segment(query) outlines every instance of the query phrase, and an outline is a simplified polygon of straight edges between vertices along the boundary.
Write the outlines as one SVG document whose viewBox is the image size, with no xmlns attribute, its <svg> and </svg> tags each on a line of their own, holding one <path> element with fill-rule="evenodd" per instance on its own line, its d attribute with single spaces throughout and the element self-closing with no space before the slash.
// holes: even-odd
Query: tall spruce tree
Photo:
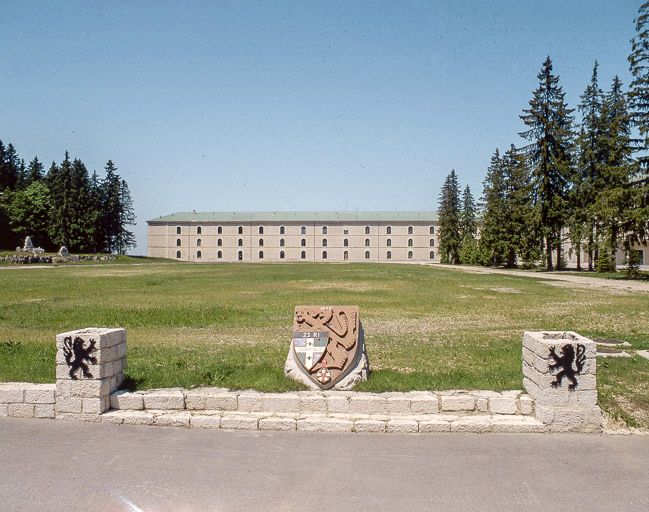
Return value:
<svg viewBox="0 0 649 512">
<path fill-rule="evenodd" d="M 506 242 L 506 227 L 508 216 L 506 205 L 506 178 L 504 172 L 504 163 L 497 148 L 491 159 L 483 185 L 482 206 L 482 221 L 480 237 L 481 251 L 485 256 L 490 266 L 500 266 L 504 261 L 507 253 Z"/>
<path fill-rule="evenodd" d="M 636 34 L 631 41 L 631 52 L 628 58 L 631 73 L 633 77 L 628 95 L 628 106 L 632 121 L 639 131 L 640 139 L 635 141 L 637 149 L 641 151 L 649 149 L 649 2 L 644 2 L 640 7 L 635 23 Z M 646 166 L 647 156 L 642 155 L 640 159 Z"/>
<path fill-rule="evenodd" d="M 461 238 L 460 261 L 462 264 L 473 265 L 478 264 L 480 260 L 480 256 L 478 244 L 476 239 L 477 227 L 477 207 L 470 188 L 467 184 L 462 195 L 462 208 L 460 214 L 460 234 Z"/>
<path fill-rule="evenodd" d="M 572 109 L 568 108 L 564 98 L 565 94 L 559 84 L 559 77 L 553 74 L 552 61 L 548 55 L 538 75 L 539 85 L 529 103 L 530 109 L 524 109 L 524 115 L 520 116 L 528 129 L 518 135 L 531 142 L 525 149 L 527 159 L 531 167 L 531 176 L 533 187 L 535 226 L 541 235 L 541 244 L 545 251 L 547 270 L 553 270 L 553 260 L 552 251 L 556 250 L 556 269 L 561 267 L 562 236 L 567 216 L 567 196 L 570 185 L 573 143 Z"/>
<path fill-rule="evenodd" d="M 128 230 L 126 226 L 135 225 L 135 216 L 132 198 L 126 181 L 122 179 L 120 185 L 120 230 L 117 239 L 117 250 L 118 254 L 125 254 L 128 249 L 136 246 L 136 241 L 133 232 Z"/>
<path fill-rule="evenodd" d="M 439 207 L 438 211 L 439 221 L 440 258 L 443 263 L 457 264 L 460 260 L 460 250 L 461 246 L 460 229 L 460 196 L 457 175 L 453 169 L 446 178 L 439 197 Z"/>
<path fill-rule="evenodd" d="M 29 164 L 27 170 L 27 186 L 37 181 L 43 180 L 44 174 L 44 168 L 42 163 L 37 159 L 39 158 L 35 156 L 33 160 Z"/>
<path fill-rule="evenodd" d="M 118 240 L 121 229 L 121 181 L 120 176 L 116 173 L 117 169 L 111 160 L 106 163 L 105 170 L 105 175 L 101 183 L 100 190 L 100 198 L 102 214 L 101 221 L 102 247 L 108 252 L 118 251 L 119 240 Z"/>
<path fill-rule="evenodd" d="M 532 214 L 531 186 L 528 168 L 524 155 L 512 144 L 503 157 L 505 181 L 505 202 L 507 214 L 503 228 L 507 241 L 505 254 L 506 258 L 505 265 L 509 267 L 514 267 L 520 259 L 527 264 L 534 262 L 538 259 L 538 235 L 530 221 Z"/>
</svg>

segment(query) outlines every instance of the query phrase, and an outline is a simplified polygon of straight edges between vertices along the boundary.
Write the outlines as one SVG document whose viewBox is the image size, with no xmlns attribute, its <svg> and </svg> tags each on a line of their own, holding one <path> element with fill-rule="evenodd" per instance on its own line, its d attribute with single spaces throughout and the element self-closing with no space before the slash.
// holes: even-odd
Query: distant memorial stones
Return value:
<svg viewBox="0 0 649 512">
<path fill-rule="evenodd" d="M 67 257 L 69 254 L 69 252 L 66 246 L 62 246 L 58 252 L 58 255 L 62 257 Z"/>
<path fill-rule="evenodd" d="M 285 366 L 285 374 L 313 389 L 333 389 L 342 390 L 351 389 L 356 383 L 367 379 L 369 365 L 365 349 L 363 331 L 357 306 L 296 306 L 293 322 L 293 336 Z"/>
<path fill-rule="evenodd" d="M 26 236 L 22 250 L 22 251 L 27 252 L 31 252 L 34 250 L 34 246 L 30 236 Z"/>
</svg>

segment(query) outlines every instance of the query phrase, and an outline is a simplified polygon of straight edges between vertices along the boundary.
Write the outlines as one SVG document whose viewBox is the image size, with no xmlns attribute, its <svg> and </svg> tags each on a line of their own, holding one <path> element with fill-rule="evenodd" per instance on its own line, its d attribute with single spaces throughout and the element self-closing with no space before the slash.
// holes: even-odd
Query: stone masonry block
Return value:
<svg viewBox="0 0 649 512">
<path fill-rule="evenodd" d="M 259 430 L 282 431 L 292 431 L 296 430 L 296 420 L 291 418 L 279 417 L 270 417 L 266 418 L 261 418 L 259 421 Z"/>
<path fill-rule="evenodd" d="M 25 403 L 12 403 L 8 405 L 8 416 L 12 417 L 21 418 L 34 418 L 34 405 Z"/>
<path fill-rule="evenodd" d="M 386 431 L 386 421 L 366 419 L 361 419 L 354 422 L 354 431 L 358 433 L 377 433 Z"/>
<path fill-rule="evenodd" d="M 109 408 L 110 402 L 108 396 L 103 398 L 82 398 L 82 413 L 87 414 L 100 414 Z"/>
<path fill-rule="evenodd" d="M 411 414 L 411 400 L 405 397 L 393 396 L 387 397 L 386 409 L 388 414 Z"/>
<path fill-rule="evenodd" d="M 107 380 L 97 380 L 94 379 L 90 380 L 69 380 L 69 390 L 70 396 L 85 398 L 98 398 L 110 395 L 110 382 Z"/>
<path fill-rule="evenodd" d="M 153 424 L 159 426 L 189 427 L 190 423 L 191 414 L 187 411 L 173 411 L 175 412 L 155 415 Z"/>
<path fill-rule="evenodd" d="M 8 404 L 0 404 L 0 417 L 4 417 L 8 416 Z"/>
<path fill-rule="evenodd" d="M 238 404 L 238 410 L 242 412 L 258 412 L 263 411 L 263 396 L 261 393 L 253 392 L 242 392 L 237 396 Z"/>
<path fill-rule="evenodd" d="M 303 413 L 320 413 L 325 414 L 327 411 L 327 405 L 325 397 L 323 395 L 315 394 L 307 394 L 309 393 L 299 395 L 299 411 Z"/>
<path fill-rule="evenodd" d="M 249 415 L 223 415 L 221 418 L 221 428 L 229 430 L 258 430 L 258 423 L 259 419 L 257 417 Z"/>
<path fill-rule="evenodd" d="M 418 433 L 418 422 L 413 420 L 408 420 L 394 419 L 388 421 L 386 427 L 386 431 L 390 433 Z"/>
<path fill-rule="evenodd" d="M 476 397 L 476 410 L 479 412 L 485 412 L 485 413 L 489 411 L 489 400 L 488 398 L 480 397 Z"/>
<path fill-rule="evenodd" d="M 55 418 L 55 408 L 54 404 L 35 404 L 34 407 L 34 418 Z"/>
<path fill-rule="evenodd" d="M 110 400 L 111 408 L 118 410 L 142 410 L 144 407 L 144 401 L 142 393 L 135 393 L 121 390 L 114 393 L 110 396 Z"/>
<path fill-rule="evenodd" d="M 527 395 L 522 395 L 519 400 L 520 406 L 520 410 L 522 415 L 534 415 L 534 401 L 531 397 Z"/>
<path fill-rule="evenodd" d="M 410 397 L 410 409 L 413 414 L 435 414 L 439 412 L 439 404 L 438 395 L 431 393 L 427 393 L 425 394 L 417 395 Z"/>
<path fill-rule="evenodd" d="M 221 417 L 218 415 L 192 415 L 190 419 L 190 426 L 193 427 L 213 429 L 217 429 L 220 428 Z"/>
<path fill-rule="evenodd" d="M 430 419 L 419 421 L 419 433 L 425 433 L 448 432 L 451 430 L 451 425 L 448 420 L 432 418 Z"/>
<path fill-rule="evenodd" d="M 263 398 L 264 411 L 285 412 L 297 412 L 299 409 L 299 398 L 297 394 L 285 393 L 266 393 Z"/>
<path fill-rule="evenodd" d="M 517 400 L 514 398 L 499 397 L 501 398 L 489 398 L 489 411 L 493 414 L 497 414 L 512 415 L 517 414 L 518 410 L 517 405 Z"/>
<path fill-rule="evenodd" d="M 154 415 L 148 412 L 144 411 L 119 411 L 119 412 L 124 424 L 141 425 L 152 425 L 154 420 Z"/>
<path fill-rule="evenodd" d="M 212 397 L 231 394 L 234 404 L 234 408 L 230 410 L 236 410 L 236 393 L 228 393 L 228 390 L 224 388 L 210 387 L 200 387 L 202 388 L 191 389 L 184 392 L 185 396 L 185 407 L 189 410 L 195 410 L 218 409 L 218 407 L 209 407 L 208 402 Z"/>
<path fill-rule="evenodd" d="M 347 396 L 338 396 L 330 394 L 326 396 L 327 411 L 330 413 L 337 413 L 348 414 L 350 411 L 350 398 Z"/>
<path fill-rule="evenodd" d="M 478 417 L 474 418 L 468 417 L 460 418 L 451 422 L 451 432 L 465 432 L 478 433 L 489 432 L 491 429 L 491 423 L 487 417 Z"/>
<path fill-rule="evenodd" d="M 329 418 L 306 418 L 297 421 L 297 431 L 324 432 L 352 432 L 353 430 L 354 423 L 349 420 Z"/>
<path fill-rule="evenodd" d="M 82 398 L 71 397 L 67 398 L 57 399 L 55 406 L 55 408 L 58 415 L 59 412 L 64 413 L 70 413 L 81 414 L 82 410 Z"/>
<path fill-rule="evenodd" d="M 44 384 L 42 385 L 36 385 L 30 388 L 25 389 L 25 402 L 35 404 L 55 404 L 55 398 L 56 384 Z"/>
<path fill-rule="evenodd" d="M 184 396 L 181 390 L 177 389 L 161 389 L 143 393 L 144 405 L 145 409 L 174 410 L 184 409 L 185 405 Z"/>
<path fill-rule="evenodd" d="M 460 394 L 456 395 L 441 395 L 441 410 L 445 412 L 452 411 L 473 411 L 475 408 L 475 397 L 468 394 Z"/>
<path fill-rule="evenodd" d="M 11 384 L 0 384 L 0 402 L 5 404 L 10 403 L 22 403 L 24 400 L 24 389 L 23 385 L 18 386 L 10 383 Z"/>
<path fill-rule="evenodd" d="M 387 399 L 379 395 L 375 395 L 367 393 L 363 393 L 351 397 L 350 404 L 350 411 L 353 415 L 355 413 L 366 414 L 387 414 Z"/>
<path fill-rule="evenodd" d="M 236 411 L 238 406 L 238 400 L 237 395 L 232 392 L 221 392 L 212 394 L 206 397 L 205 407 L 209 410 L 232 411 Z"/>
</svg>

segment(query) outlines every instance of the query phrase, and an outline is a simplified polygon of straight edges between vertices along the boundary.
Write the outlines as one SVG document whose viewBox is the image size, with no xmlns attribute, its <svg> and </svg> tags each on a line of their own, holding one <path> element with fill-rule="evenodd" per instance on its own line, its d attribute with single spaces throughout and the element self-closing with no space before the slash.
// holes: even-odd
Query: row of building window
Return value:
<svg viewBox="0 0 649 512">
<path fill-rule="evenodd" d="M 258 235 L 264 235 L 264 226 L 258 226 Z M 279 235 L 285 235 L 285 226 L 279 226 Z M 300 231 L 301 235 L 306 235 L 307 230 L 306 226 L 301 226 Z M 328 235 L 328 230 L 327 226 L 322 226 L 322 235 Z M 196 229 L 196 235 L 202 235 L 202 227 L 198 226 Z M 176 231 L 177 235 L 182 234 L 182 228 L 177 225 Z M 370 235 L 370 226 L 366 226 L 364 231 L 366 235 Z M 408 226 L 408 234 L 414 234 L 413 226 Z M 392 234 L 392 230 L 391 226 L 387 226 L 386 231 L 388 235 Z M 429 232 L 432 236 L 434 233 L 434 226 L 429 226 Z M 222 234 L 222 226 L 217 226 L 217 234 Z M 238 234 L 243 234 L 243 226 L 238 226 Z M 344 234 L 348 234 L 348 229 L 344 229 Z"/>
<path fill-rule="evenodd" d="M 328 259 L 328 255 L 327 251 L 322 251 L 322 259 Z M 243 260 L 243 251 L 238 251 L 238 260 Z M 181 251 L 176 251 L 176 259 L 181 259 L 182 255 Z M 222 251 L 217 251 L 217 259 L 223 259 Z M 258 256 L 259 259 L 264 259 L 264 251 L 259 251 Z M 391 251 L 387 251 L 386 255 L 386 259 L 392 259 L 392 255 Z M 197 250 L 196 257 L 198 259 L 202 259 L 202 252 Z M 285 259 L 285 252 L 281 250 L 279 255 L 280 259 Z M 306 251 L 301 251 L 301 259 L 306 259 Z M 348 260 L 349 255 L 347 250 L 343 255 L 343 259 Z M 365 251 L 365 259 L 370 259 L 370 251 Z M 413 252 L 409 250 L 407 257 L 412 260 L 413 257 Z M 429 258 L 432 260 L 435 256 L 433 250 L 429 254 Z"/>
<path fill-rule="evenodd" d="M 202 240 L 197 238 L 196 243 L 197 248 L 202 246 Z M 259 247 L 264 247 L 264 239 L 259 239 L 258 242 Z M 349 245 L 348 239 L 343 239 L 343 247 L 348 247 Z M 392 247 L 391 239 L 386 239 L 386 247 Z M 435 246 L 434 239 L 430 239 L 429 244 L 430 248 Z M 182 245 L 181 239 L 177 239 L 176 244 L 177 247 L 181 247 Z M 306 239 L 301 239 L 301 246 L 306 248 Z M 322 246 L 327 248 L 327 239 L 322 239 Z M 370 239 L 365 239 L 365 246 L 370 248 Z M 408 238 L 408 247 L 413 247 L 413 240 Z M 279 244 L 281 247 L 285 246 L 285 240 L 281 238 Z M 220 247 L 222 246 L 222 239 L 217 239 L 217 246 Z M 238 246 L 243 247 L 243 239 L 238 239 Z"/>
</svg>

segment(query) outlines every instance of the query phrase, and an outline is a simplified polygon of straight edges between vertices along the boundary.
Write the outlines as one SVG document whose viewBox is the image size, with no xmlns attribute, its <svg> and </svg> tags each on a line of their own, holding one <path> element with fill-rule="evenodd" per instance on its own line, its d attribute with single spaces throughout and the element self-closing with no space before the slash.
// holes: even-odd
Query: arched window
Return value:
<svg viewBox="0 0 649 512">
<path fill-rule="evenodd" d="M 322 254 L 322 259 L 327 259 L 327 251 L 323 251 Z"/>
<path fill-rule="evenodd" d="M 323 247 L 327 247 L 327 239 L 325 238 L 326 239 L 322 239 L 322 245 Z"/>
<path fill-rule="evenodd" d="M 180 247 L 181 245 L 181 239 L 177 239 L 176 244 L 177 247 Z"/>
<path fill-rule="evenodd" d="M 365 239 L 365 246 L 368 247 L 370 246 L 370 239 Z"/>
<path fill-rule="evenodd" d="M 412 247 L 413 245 L 413 241 L 412 239 L 408 239 L 408 247 Z"/>
<path fill-rule="evenodd" d="M 202 233 L 202 228 L 203 227 L 199 226 L 197 228 L 197 235 L 203 234 Z"/>
<path fill-rule="evenodd" d="M 282 235 L 286 234 L 285 233 L 285 228 L 284 226 L 280 226 L 279 230 L 279 234 Z"/>
<path fill-rule="evenodd" d="M 177 251 L 176 254 L 176 258 L 180 259 L 181 257 L 181 251 Z"/>
<path fill-rule="evenodd" d="M 432 236 L 434 233 L 434 226 L 430 226 L 429 231 L 429 232 Z"/>
<path fill-rule="evenodd" d="M 349 243 L 348 245 L 348 239 L 344 239 L 343 243 L 344 247 L 348 247 Z"/>
<path fill-rule="evenodd" d="M 412 259 L 413 257 L 413 253 L 412 251 L 408 251 L 408 259 Z"/>
<path fill-rule="evenodd" d="M 264 253 L 263 251 L 259 251 L 259 259 L 263 259 L 264 257 Z"/>
<path fill-rule="evenodd" d="M 284 239 L 280 239 L 279 243 L 280 247 L 284 247 L 285 245 L 285 241 Z"/>
<path fill-rule="evenodd" d="M 217 253 L 217 259 L 222 259 L 222 251 L 219 250 Z"/>
<path fill-rule="evenodd" d="M 196 243 L 197 247 L 201 247 L 202 241 L 201 239 L 197 239 Z"/>
<path fill-rule="evenodd" d="M 179 225 L 176 229 L 177 236 L 178 235 L 180 235 L 182 231 L 180 226 Z"/>
<path fill-rule="evenodd" d="M 391 236 L 392 232 L 391 226 L 387 226 L 386 230 L 386 234 Z"/>
<path fill-rule="evenodd" d="M 430 247 L 434 247 L 434 239 L 430 239 L 429 241 L 429 245 Z"/>
<path fill-rule="evenodd" d="M 414 227 L 410 226 L 408 228 L 408 233 L 409 235 L 413 234 L 413 228 Z"/>
<path fill-rule="evenodd" d="M 391 247 L 391 239 L 387 239 L 386 242 L 387 247 Z"/>
<path fill-rule="evenodd" d="M 202 257 L 202 253 L 199 249 L 199 251 L 197 251 L 196 256 L 197 259 L 201 259 Z"/>
<path fill-rule="evenodd" d="M 238 260 L 241 261 L 243 260 L 243 251 L 238 251 Z"/>
<path fill-rule="evenodd" d="M 285 257 L 285 253 L 284 251 L 280 251 L 280 259 L 284 259 Z"/>
<path fill-rule="evenodd" d="M 303 235 L 307 234 L 306 233 L 306 226 L 301 226 L 300 234 L 301 233 Z"/>
<path fill-rule="evenodd" d="M 370 228 L 369 226 L 365 226 L 365 234 L 368 235 L 370 234 Z"/>
<path fill-rule="evenodd" d="M 344 251 L 344 260 L 347 261 L 349 256 L 348 253 L 348 251 Z"/>
<path fill-rule="evenodd" d="M 434 259 L 435 255 L 434 256 L 434 251 L 430 251 L 429 256 L 429 257 L 431 260 Z"/>
<path fill-rule="evenodd" d="M 392 258 L 392 254 L 391 251 L 387 251 L 386 258 L 386 259 L 390 259 Z"/>
<path fill-rule="evenodd" d="M 243 246 L 243 241 L 242 239 L 238 239 L 238 246 L 241 247 Z"/>
<path fill-rule="evenodd" d="M 306 239 L 301 239 L 301 246 L 304 247 L 306 246 Z"/>
<path fill-rule="evenodd" d="M 301 251 L 301 259 L 306 259 L 306 253 L 305 251 Z"/>
<path fill-rule="evenodd" d="M 263 226 L 259 226 L 258 230 L 258 234 L 261 235 L 265 234 L 264 233 L 264 229 Z"/>
<path fill-rule="evenodd" d="M 217 234 L 220 235 L 222 234 L 222 226 L 218 226 L 217 229 Z"/>
<path fill-rule="evenodd" d="M 238 228 L 238 234 L 241 234 L 239 235 L 243 234 L 243 228 L 244 227 L 240 226 Z"/>
<path fill-rule="evenodd" d="M 258 245 L 261 247 L 265 246 L 264 245 L 264 240 L 260 238 L 258 242 Z"/>
<path fill-rule="evenodd" d="M 370 259 L 370 251 L 365 251 L 365 259 Z"/>
<path fill-rule="evenodd" d="M 328 233 L 327 226 L 323 226 L 322 229 L 322 233 L 323 235 L 327 235 Z"/>
<path fill-rule="evenodd" d="M 220 239 L 217 239 L 217 246 L 220 247 L 222 246 L 222 239 L 218 238 Z"/>
</svg>

